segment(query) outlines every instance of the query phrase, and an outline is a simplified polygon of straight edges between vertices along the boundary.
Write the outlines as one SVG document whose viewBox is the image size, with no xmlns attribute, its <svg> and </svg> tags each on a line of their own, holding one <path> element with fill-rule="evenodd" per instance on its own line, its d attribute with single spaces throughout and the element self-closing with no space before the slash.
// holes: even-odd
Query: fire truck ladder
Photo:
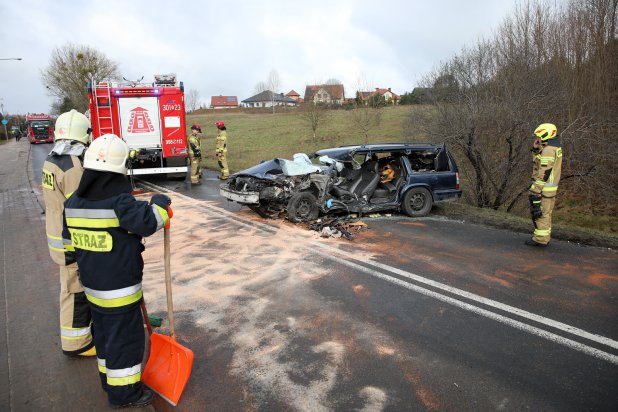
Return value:
<svg viewBox="0 0 618 412">
<path fill-rule="evenodd" d="M 100 134 L 114 134 L 118 135 L 115 131 L 112 116 L 111 93 L 111 81 L 102 81 L 94 87 L 94 98 L 98 121 Z"/>
</svg>

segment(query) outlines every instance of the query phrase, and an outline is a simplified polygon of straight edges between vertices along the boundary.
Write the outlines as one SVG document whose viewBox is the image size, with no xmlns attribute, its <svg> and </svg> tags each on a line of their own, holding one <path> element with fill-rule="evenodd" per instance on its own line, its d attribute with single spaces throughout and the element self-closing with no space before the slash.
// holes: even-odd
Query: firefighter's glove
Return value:
<svg viewBox="0 0 618 412">
<path fill-rule="evenodd" d="M 199 149 L 193 149 L 194 157 L 199 158 L 201 158 L 201 150 Z"/>
<path fill-rule="evenodd" d="M 170 228 L 170 221 L 173 216 L 171 206 L 171 200 L 168 196 L 161 194 L 156 194 L 151 198 L 150 205 L 154 205 L 153 204 L 166 211 L 167 215 L 167 219 L 163 216 L 161 216 L 164 221 L 163 223 L 165 228 Z"/>
<path fill-rule="evenodd" d="M 166 210 L 168 210 L 168 209 L 171 204 L 171 200 L 168 196 L 161 194 L 156 194 L 151 198 L 150 205 L 154 204 Z"/>
<path fill-rule="evenodd" d="M 530 208 L 531 216 L 533 220 L 539 219 L 542 215 L 541 200 L 542 199 L 541 195 L 531 194 L 529 196 Z"/>
<path fill-rule="evenodd" d="M 138 151 L 139 150 L 131 149 L 129 152 L 129 159 L 133 160 L 134 159 L 137 157 Z"/>
</svg>

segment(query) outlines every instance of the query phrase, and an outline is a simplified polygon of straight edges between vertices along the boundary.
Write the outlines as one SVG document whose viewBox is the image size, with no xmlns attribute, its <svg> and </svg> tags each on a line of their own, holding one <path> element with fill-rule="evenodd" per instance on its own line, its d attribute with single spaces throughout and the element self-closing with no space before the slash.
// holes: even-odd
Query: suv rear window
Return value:
<svg viewBox="0 0 618 412">
<path fill-rule="evenodd" d="M 434 150 L 415 151 L 409 154 L 408 157 L 413 170 L 417 172 L 437 172 L 450 171 L 450 164 L 448 158 L 447 152 L 441 148 Z"/>
</svg>

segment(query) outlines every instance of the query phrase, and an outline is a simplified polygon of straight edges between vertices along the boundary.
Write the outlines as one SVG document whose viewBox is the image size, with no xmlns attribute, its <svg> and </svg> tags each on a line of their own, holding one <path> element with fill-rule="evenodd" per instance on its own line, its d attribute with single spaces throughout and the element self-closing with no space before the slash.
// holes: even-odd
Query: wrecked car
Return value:
<svg viewBox="0 0 618 412">
<path fill-rule="evenodd" d="M 427 215 L 435 202 L 454 201 L 461 197 L 458 169 L 454 159 L 445 144 L 417 143 L 385 143 L 348 146 L 320 150 L 310 155 L 299 153 L 291 160 L 278 158 L 264 162 L 232 175 L 227 182 L 220 186 L 220 194 L 227 199 L 247 206 L 264 217 L 275 217 L 284 211 L 291 222 L 306 222 L 316 220 L 320 214 L 338 212 L 363 214 L 387 211 L 401 211 L 410 216 L 418 217 Z"/>
</svg>

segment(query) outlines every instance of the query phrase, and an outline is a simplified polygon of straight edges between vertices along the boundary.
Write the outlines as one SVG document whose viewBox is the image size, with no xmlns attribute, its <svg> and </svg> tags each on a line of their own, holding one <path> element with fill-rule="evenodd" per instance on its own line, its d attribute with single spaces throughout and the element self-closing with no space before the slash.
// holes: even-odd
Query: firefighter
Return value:
<svg viewBox="0 0 618 412">
<path fill-rule="evenodd" d="M 535 228 L 533 237 L 525 241 L 526 245 L 544 247 L 549 244 L 551 232 L 551 219 L 561 173 L 562 157 L 562 149 L 556 126 L 550 123 L 545 123 L 538 126 L 534 132 L 536 136 L 533 144 L 532 153 L 533 164 L 532 183 L 529 192 L 530 209 Z"/>
<path fill-rule="evenodd" d="M 63 213 L 64 203 L 78 187 L 83 171 L 82 162 L 84 153 L 89 142 L 90 123 L 84 115 L 74 110 L 60 115 L 56 121 L 54 133 L 56 143 L 42 166 L 42 183 L 45 205 L 47 242 L 52 260 L 59 265 L 60 279 L 60 332 L 62 352 L 71 357 L 96 355 L 91 332 L 91 313 L 79 277 L 78 269 L 73 253 L 66 250 L 62 238 Z"/>
<path fill-rule="evenodd" d="M 218 130 L 217 132 L 216 149 L 216 156 L 218 160 L 218 164 L 220 168 L 220 173 L 221 173 L 218 177 L 219 179 L 224 180 L 228 179 L 229 175 L 229 171 L 227 161 L 227 137 L 226 128 L 224 122 L 218 119 L 215 124 Z"/>
<path fill-rule="evenodd" d="M 193 124 L 191 127 L 191 133 L 188 139 L 189 147 L 189 156 L 191 167 L 191 184 L 200 184 L 201 182 L 202 169 L 201 164 L 201 140 L 202 136 L 201 127 L 199 124 Z"/>
<path fill-rule="evenodd" d="M 141 313 L 143 262 L 141 254 L 144 249 L 142 238 L 151 235 L 168 224 L 170 199 L 165 195 L 157 194 L 152 197 L 150 203 L 136 200 L 131 193 L 132 187 L 126 175 L 129 149 L 126 143 L 115 135 L 107 134 L 95 139 L 86 152 L 84 160 L 84 173 L 78 188 L 65 204 L 63 239 L 75 253 L 80 270 L 80 274 L 93 319 L 93 333 L 101 382 L 112 407 L 144 407 L 153 400 L 153 393 L 141 385 L 141 364 L 143 359 L 145 342 L 143 320 Z"/>
</svg>

